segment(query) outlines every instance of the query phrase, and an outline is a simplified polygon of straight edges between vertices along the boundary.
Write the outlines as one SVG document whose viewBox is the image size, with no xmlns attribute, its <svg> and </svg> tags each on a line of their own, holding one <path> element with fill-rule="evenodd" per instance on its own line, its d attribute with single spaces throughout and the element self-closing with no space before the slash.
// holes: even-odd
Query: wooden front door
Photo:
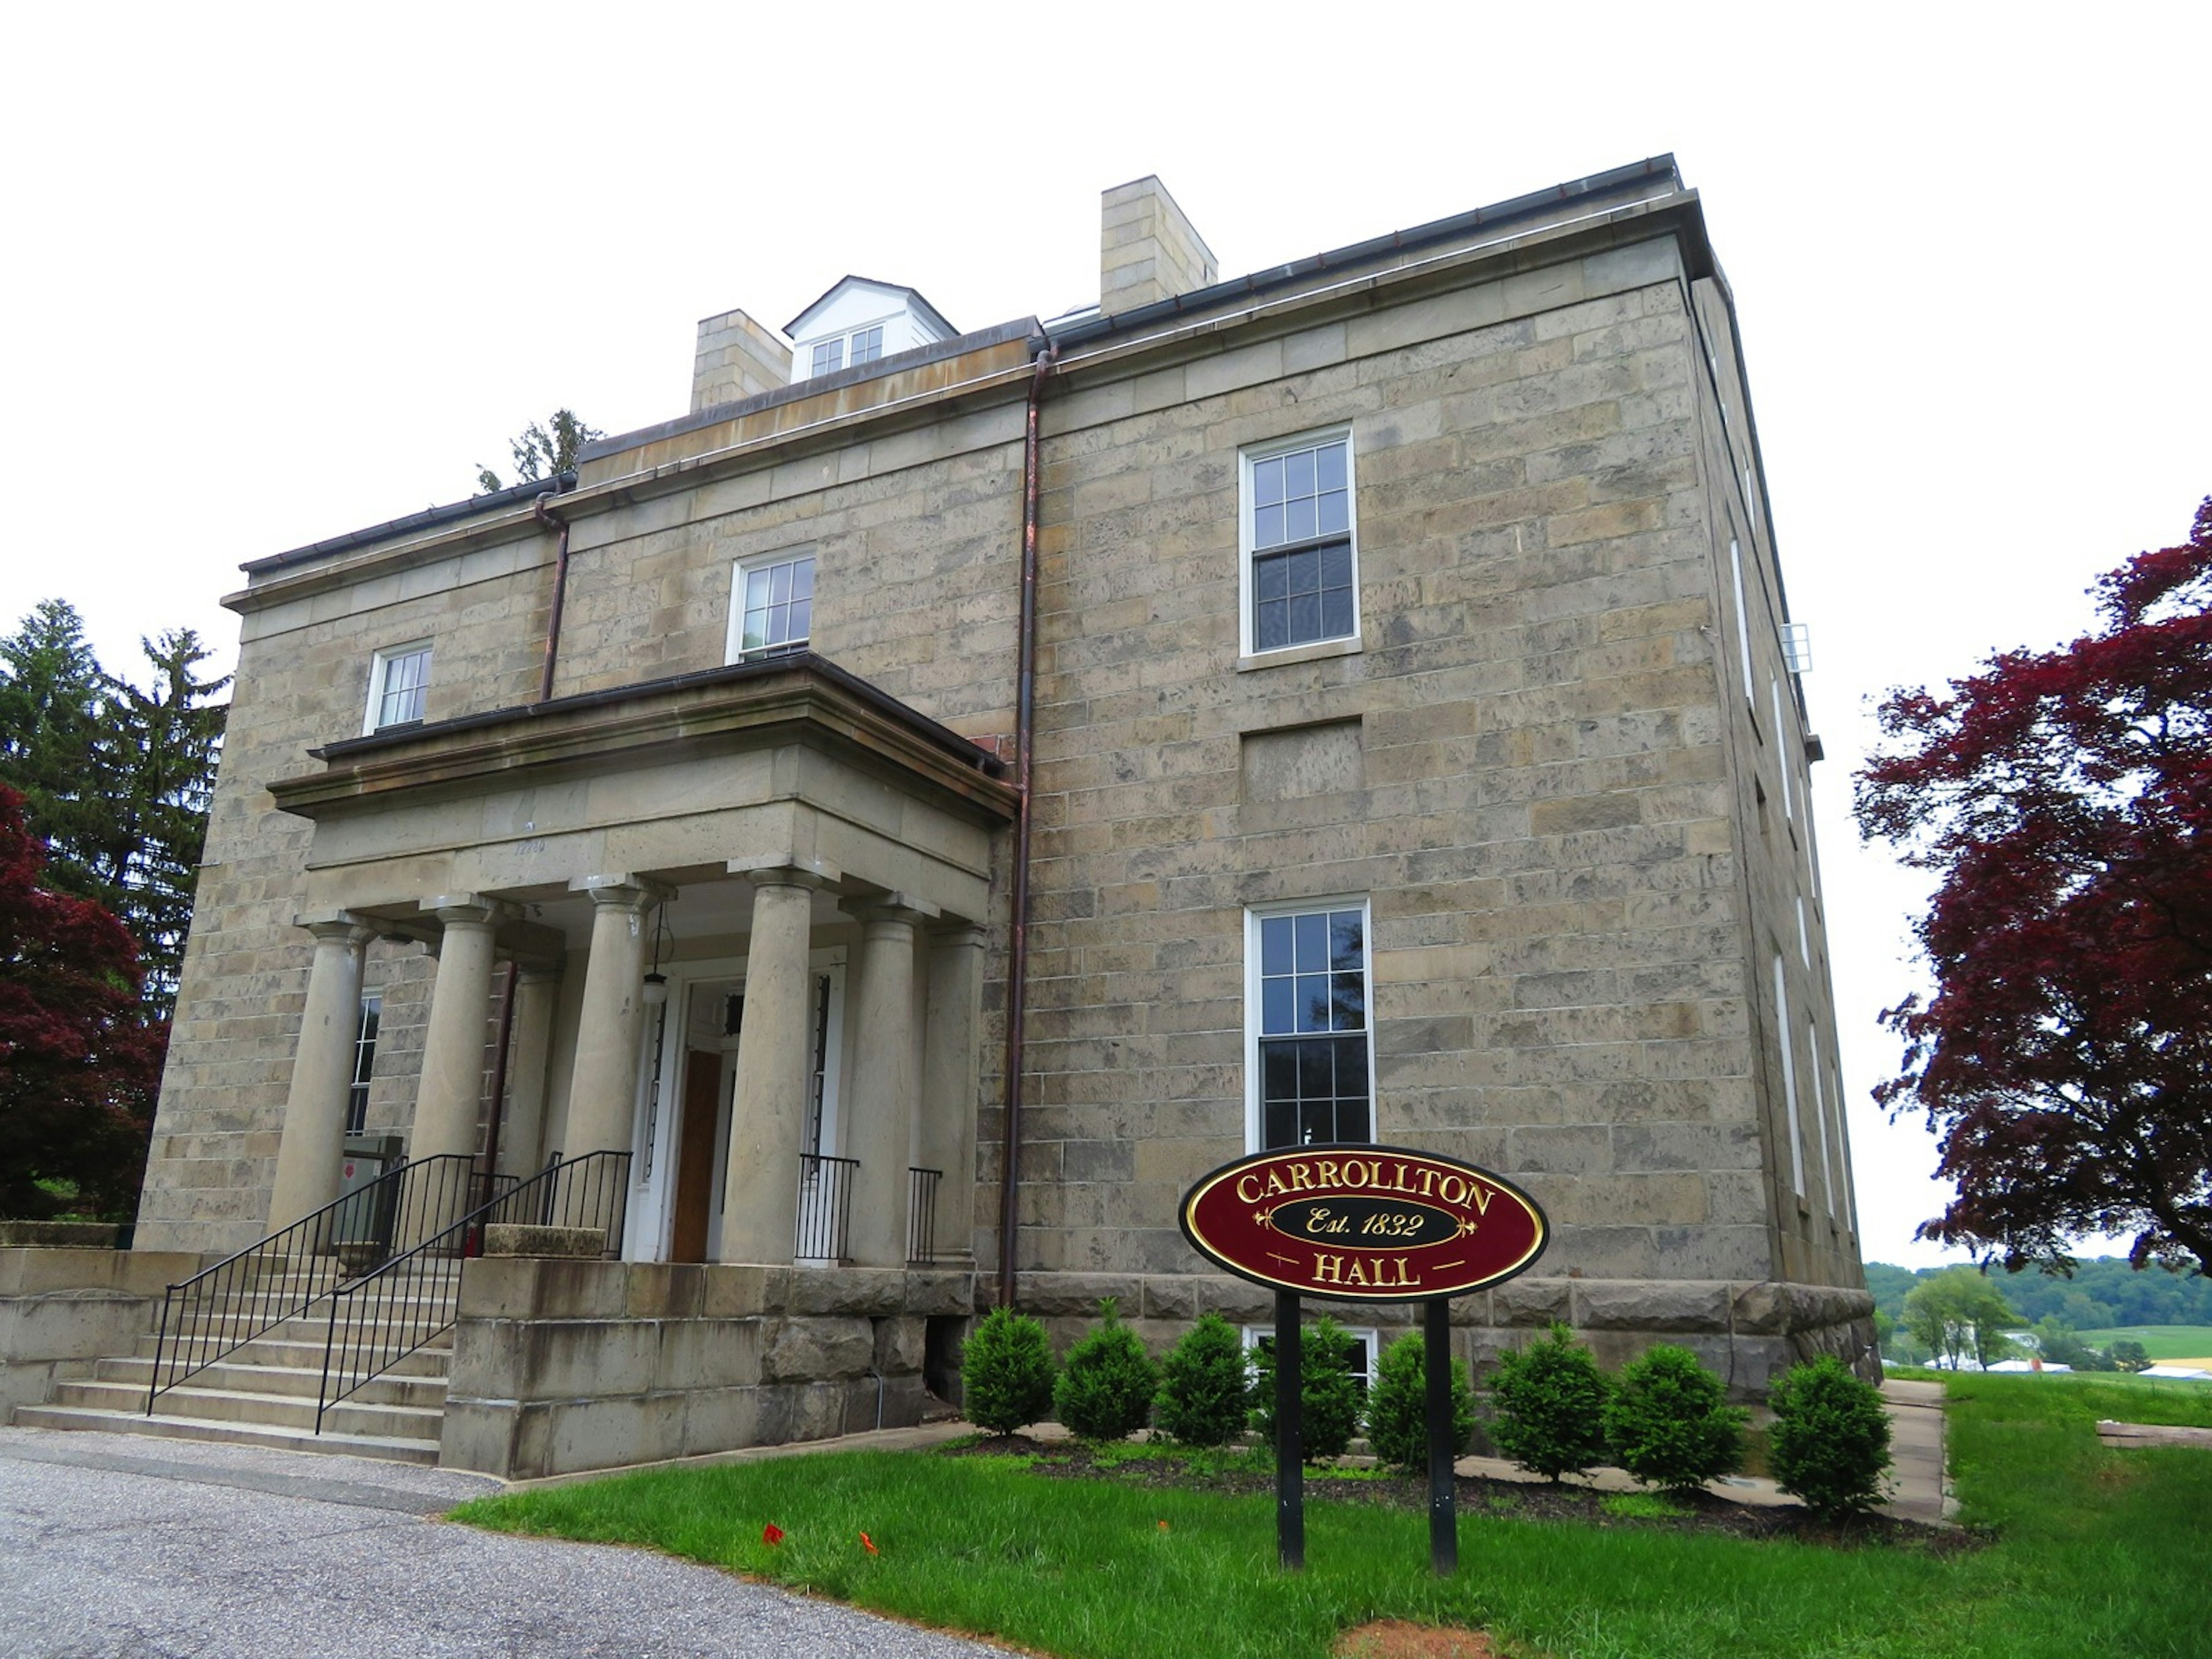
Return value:
<svg viewBox="0 0 2212 1659">
<path fill-rule="evenodd" d="M 670 1261 L 680 1262 L 705 1261 L 713 1197 L 714 1158 L 719 1114 L 721 1059 L 720 1054 L 687 1049 L 685 1054 L 673 1222 Z"/>
</svg>

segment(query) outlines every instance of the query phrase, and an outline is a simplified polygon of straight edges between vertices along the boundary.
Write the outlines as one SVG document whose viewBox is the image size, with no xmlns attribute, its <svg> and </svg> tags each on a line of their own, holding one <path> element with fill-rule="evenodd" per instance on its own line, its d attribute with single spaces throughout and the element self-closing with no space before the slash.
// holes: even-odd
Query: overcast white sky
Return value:
<svg viewBox="0 0 2212 1659">
<path fill-rule="evenodd" d="M 0 625 L 48 595 L 74 602 L 111 668 L 131 663 L 139 635 L 187 624 L 234 653 L 238 562 L 470 494 L 479 460 L 507 471 L 507 438 L 561 404 L 617 432 L 685 410 L 696 319 L 736 305 L 780 325 L 846 270 L 915 284 L 962 329 L 1095 301 L 1099 190 L 1157 171 L 1234 275 L 1671 149 L 1702 194 L 1736 295 L 1787 583 L 1815 653 L 1807 692 L 1829 757 L 1814 783 L 1867 1256 L 1919 1264 L 1941 1258 L 1909 1236 L 1941 1203 L 1926 1131 L 1885 1122 L 1865 1096 L 1897 1059 L 1874 1015 L 1917 981 L 1904 953 L 1918 884 L 1856 839 L 1846 809 L 1877 693 L 1964 672 L 1992 647 L 2059 642 L 2086 620 L 2087 581 L 2133 550 L 2178 542 L 2212 481 L 2212 252 L 2202 77 L 2212 33 L 2204 7 L 1250 6 L 1218 22 L 1200 8 L 385 5 L 22 8 L 2 25 L 7 245 L 0 279 L 0 434 L 15 489 L 0 558 Z"/>
</svg>

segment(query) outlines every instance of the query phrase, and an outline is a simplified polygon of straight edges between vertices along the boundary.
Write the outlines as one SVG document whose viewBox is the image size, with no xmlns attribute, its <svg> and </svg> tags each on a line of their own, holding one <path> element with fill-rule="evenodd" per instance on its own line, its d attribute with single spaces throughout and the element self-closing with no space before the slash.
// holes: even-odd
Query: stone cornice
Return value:
<svg viewBox="0 0 2212 1659">
<path fill-rule="evenodd" d="M 311 819 L 485 792 L 515 781 L 619 772 L 700 756 L 769 748 L 796 742 L 829 751 L 984 823 L 1010 822 L 1015 812 L 1016 791 L 996 777 L 996 757 L 817 656 L 804 653 L 353 738 L 311 752 L 327 763 L 321 771 L 270 784 L 279 810 Z"/>
<path fill-rule="evenodd" d="M 1361 310 L 1369 310 L 1659 237 L 1676 240 L 1692 278 L 1717 276 L 1697 192 L 1687 188 L 1488 235 L 1471 231 L 1468 243 L 1382 257 L 1365 269 L 1316 272 L 1312 285 L 1164 323 L 1157 329 L 1074 345 L 1061 361 L 1056 378 L 1076 386 L 1095 385 L 1211 355 Z M 1026 393 L 1031 371 L 1019 343 L 1001 342 L 936 364 L 905 393 L 872 402 L 858 394 L 875 389 L 843 387 L 763 409 L 702 425 L 687 419 L 646 429 L 632 449 L 595 453 L 589 481 L 558 497 L 559 515 L 574 521 L 732 476 L 939 420 L 953 407 L 1017 402 Z M 541 531 L 526 505 L 443 526 L 426 534 L 272 576 L 221 601 L 243 614 Z M 627 455 L 629 471 L 610 471 Z"/>
</svg>

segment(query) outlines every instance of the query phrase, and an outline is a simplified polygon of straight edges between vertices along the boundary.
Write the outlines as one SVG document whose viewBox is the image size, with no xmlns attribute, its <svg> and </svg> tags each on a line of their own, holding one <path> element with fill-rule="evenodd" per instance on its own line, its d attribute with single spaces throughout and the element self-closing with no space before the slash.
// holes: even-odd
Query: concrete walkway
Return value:
<svg viewBox="0 0 2212 1659">
<path fill-rule="evenodd" d="M 857 1654 L 893 1659 L 984 1659 L 1002 1650 L 748 1583 L 715 1570 L 640 1551 L 489 1534 L 426 1518 L 502 1484 L 483 1477 L 344 1457 L 85 1432 L 0 1428 L 0 1654 L 9 1659 L 264 1659 L 274 1654 L 331 1659 L 475 1659 L 477 1656 L 622 1656 L 623 1659 L 822 1659 Z"/>
</svg>

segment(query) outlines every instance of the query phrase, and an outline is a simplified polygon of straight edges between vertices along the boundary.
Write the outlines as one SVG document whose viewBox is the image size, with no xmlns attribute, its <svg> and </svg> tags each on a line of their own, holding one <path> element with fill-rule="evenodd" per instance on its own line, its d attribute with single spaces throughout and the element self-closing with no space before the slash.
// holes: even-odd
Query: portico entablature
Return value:
<svg viewBox="0 0 2212 1659">
<path fill-rule="evenodd" d="M 359 910 L 416 904 L 423 894 L 474 890 L 520 900 L 559 897 L 579 874 L 612 869 L 646 871 L 667 882 L 726 879 L 731 866 L 792 862 L 834 866 L 866 886 L 913 893 L 947 915 L 978 918 L 986 914 L 993 831 L 1012 818 L 1014 797 L 991 755 L 813 655 L 799 654 L 334 744 L 316 752 L 325 769 L 270 786 L 280 809 L 315 821 L 308 860 L 308 902 Z"/>
</svg>

